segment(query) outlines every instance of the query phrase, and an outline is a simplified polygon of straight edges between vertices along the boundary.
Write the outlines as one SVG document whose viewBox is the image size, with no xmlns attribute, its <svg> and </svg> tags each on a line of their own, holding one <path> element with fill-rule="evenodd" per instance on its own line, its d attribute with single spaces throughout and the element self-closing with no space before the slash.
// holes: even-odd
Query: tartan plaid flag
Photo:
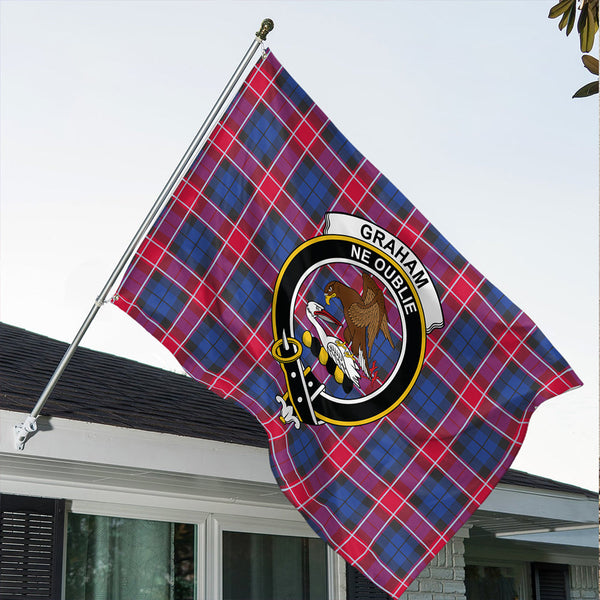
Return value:
<svg viewBox="0 0 600 600">
<path fill-rule="evenodd" d="M 396 599 L 492 491 L 517 454 L 532 413 L 541 402 L 581 384 L 570 367 L 528 317 L 462 257 L 420 212 L 349 142 L 270 53 L 260 58 L 136 253 L 113 301 L 165 345 L 189 374 L 223 397 L 235 399 L 255 416 L 267 431 L 273 473 L 284 494 L 325 542 Z"/>
</svg>

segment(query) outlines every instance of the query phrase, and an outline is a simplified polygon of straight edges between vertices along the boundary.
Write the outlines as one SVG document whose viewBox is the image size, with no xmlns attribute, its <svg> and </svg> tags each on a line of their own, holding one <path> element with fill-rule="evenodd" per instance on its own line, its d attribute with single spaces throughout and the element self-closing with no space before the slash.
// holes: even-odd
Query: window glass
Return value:
<svg viewBox="0 0 600 600">
<path fill-rule="evenodd" d="M 327 552 L 325 543 L 318 539 L 223 531 L 223 600 L 327 600 Z"/>
<path fill-rule="evenodd" d="M 509 566 L 488 566 L 466 565 L 465 572 L 466 596 L 467 600 L 519 600 L 518 572 L 516 568 Z"/>
<path fill-rule="evenodd" d="M 65 600 L 195 600 L 195 526 L 187 524 L 88 515 L 68 514 L 66 576 Z"/>
</svg>

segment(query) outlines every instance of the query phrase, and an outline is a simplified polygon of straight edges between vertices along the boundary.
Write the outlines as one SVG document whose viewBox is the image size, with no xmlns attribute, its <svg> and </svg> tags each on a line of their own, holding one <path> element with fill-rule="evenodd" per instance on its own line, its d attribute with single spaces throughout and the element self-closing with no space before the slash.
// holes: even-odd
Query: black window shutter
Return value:
<svg viewBox="0 0 600 600">
<path fill-rule="evenodd" d="M 65 504 L 63 500 L 0 494 L 0 600 L 59 600 L 61 596 Z"/>
<path fill-rule="evenodd" d="M 347 596 L 347 600 L 393 600 L 391 596 L 374 584 L 359 571 L 352 566 L 346 563 L 346 574 Z"/>
<path fill-rule="evenodd" d="M 535 600 L 570 600 L 568 566 L 566 565 L 543 563 L 533 563 L 532 566 L 533 577 L 534 595 Z"/>
</svg>

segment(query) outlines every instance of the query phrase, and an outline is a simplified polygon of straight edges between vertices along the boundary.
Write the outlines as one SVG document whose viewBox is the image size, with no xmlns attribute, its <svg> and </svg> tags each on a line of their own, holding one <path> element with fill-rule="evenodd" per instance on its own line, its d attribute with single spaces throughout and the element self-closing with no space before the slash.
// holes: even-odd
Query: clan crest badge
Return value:
<svg viewBox="0 0 600 600">
<path fill-rule="evenodd" d="M 273 295 L 272 320 L 274 341 L 271 353 L 284 372 L 287 390 L 275 399 L 281 404 L 281 418 L 299 428 L 301 423 L 319 425 L 325 422 L 343 426 L 361 425 L 377 420 L 390 412 L 402 402 L 415 383 L 423 365 L 427 334 L 444 324 L 440 301 L 430 276 L 417 256 L 396 237 L 377 225 L 359 217 L 340 213 L 327 213 L 324 234 L 303 243 L 288 257 L 279 274 Z"/>
</svg>

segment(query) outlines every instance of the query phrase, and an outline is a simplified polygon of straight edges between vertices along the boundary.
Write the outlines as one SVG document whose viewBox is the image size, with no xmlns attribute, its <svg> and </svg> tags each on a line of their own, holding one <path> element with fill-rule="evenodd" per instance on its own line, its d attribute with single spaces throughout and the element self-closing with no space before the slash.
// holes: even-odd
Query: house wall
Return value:
<svg viewBox="0 0 600 600">
<path fill-rule="evenodd" d="M 411 585 L 402 597 L 403 600 L 466 600 L 465 577 L 465 545 L 464 541 L 468 536 L 468 528 L 463 528 L 458 532 Z"/>
</svg>

